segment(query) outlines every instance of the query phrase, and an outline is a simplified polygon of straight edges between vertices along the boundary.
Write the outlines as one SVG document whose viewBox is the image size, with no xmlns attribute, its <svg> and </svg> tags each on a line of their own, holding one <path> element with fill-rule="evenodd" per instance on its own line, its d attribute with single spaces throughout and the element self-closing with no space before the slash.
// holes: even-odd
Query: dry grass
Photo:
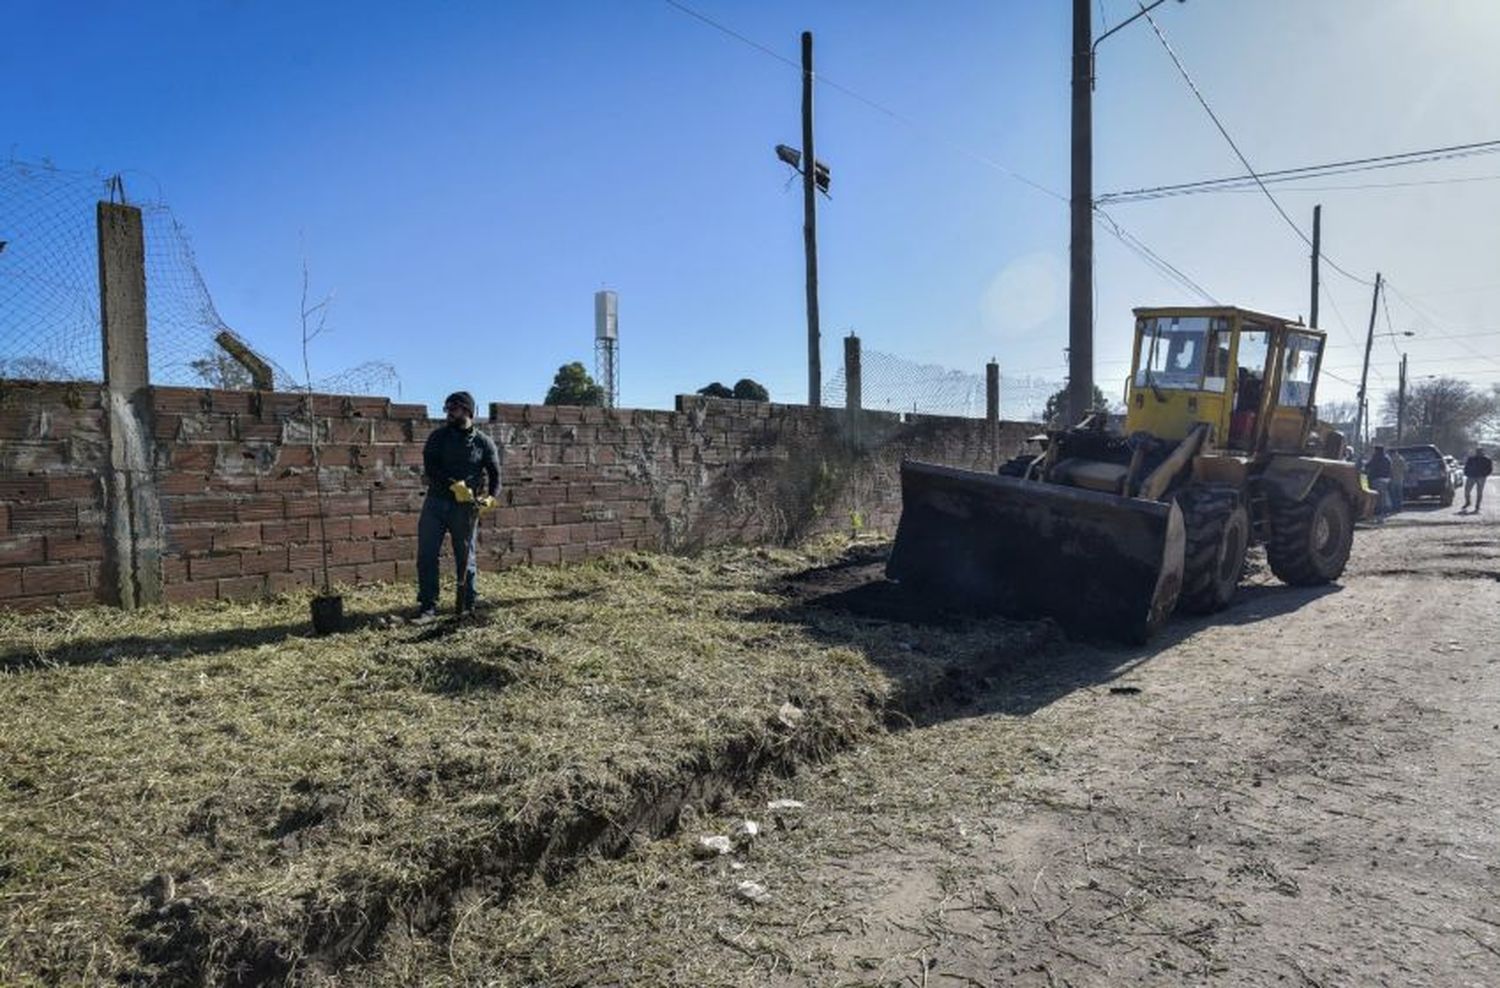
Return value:
<svg viewBox="0 0 1500 988">
<path fill-rule="evenodd" d="M 431 988 L 607 985 L 760 986 L 779 984 L 860 985 L 919 984 L 921 946 L 932 956 L 957 938 L 995 935 L 975 926 L 979 919 L 1004 926 L 1005 908 L 974 893 L 974 874 L 994 851 L 1000 807 L 1015 800 L 1013 774 L 1028 764 L 1048 761 L 1068 725 L 1044 715 L 1028 719 L 954 719 L 872 739 L 788 780 L 772 778 L 717 810 L 693 816 L 671 839 L 641 843 L 628 856 L 590 862 L 557 885 L 535 884 L 503 902 L 472 896 L 455 923 L 432 935 L 391 938 L 375 964 L 345 970 L 325 988 L 424 986 Z M 703 862 L 692 853 L 699 835 L 723 834 L 744 817 L 764 825 L 764 837 L 733 855 Z M 886 930 L 871 906 L 910 899 L 910 929 Z M 735 886 L 746 879 L 760 883 L 772 897 L 760 905 L 741 900 Z M 766 801 L 785 797 L 805 802 L 800 812 L 771 813 Z"/>
<path fill-rule="evenodd" d="M 941 633 L 789 604 L 785 581 L 800 571 L 839 560 L 843 545 L 798 550 L 728 550 L 693 559 L 632 555 L 565 569 L 529 569 L 481 578 L 481 593 L 497 606 L 476 621 L 419 628 L 386 620 L 408 607 L 409 588 L 389 587 L 350 593 L 355 630 L 328 640 L 309 637 L 306 598 L 123 614 L 108 609 L 0 618 L 0 984 L 263 982 L 331 973 L 376 951 L 411 957 L 403 944 L 455 941 L 480 904 L 505 902 L 530 881 L 551 881 L 587 855 L 612 856 L 633 839 L 668 832 L 768 769 L 785 772 L 877 731 L 893 691 L 929 695 L 946 666 L 998 648 L 1014 627 L 992 622 Z M 775 715 L 788 700 L 807 712 L 790 730 Z"/>
</svg>

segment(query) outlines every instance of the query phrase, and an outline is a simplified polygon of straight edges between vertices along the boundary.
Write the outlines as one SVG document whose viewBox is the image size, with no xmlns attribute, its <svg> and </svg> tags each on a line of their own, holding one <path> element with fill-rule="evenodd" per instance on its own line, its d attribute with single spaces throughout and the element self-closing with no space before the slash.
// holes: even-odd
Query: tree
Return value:
<svg viewBox="0 0 1500 988">
<path fill-rule="evenodd" d="M 66 367 L 54 361 L 39 357 L 30 357 L 0 358 L 0 377 L 15 380 L 27 380 L 57 382 L 73 380 L 78 376 L 74 374 Z"/>
<path fill-rule="evenodd" d="M 189 365 L 195 374 L 210 388 L 229 390 L 248 390 L 254 388 L 254 381 L 249 371 L 227 353 L 221 351 L 209 353 L 198 359 L 191 361 Z"/>
<path fill-rule="evenodd" d="M 710 398 L 729 399 L 736 397 L 735 391 L 727 387 L 718 381 L 715 381 L 702 388 L 698 389 L 697 394 Z"/>
<path fill-rule="evenodd" d="M 592 379 L 581 362 L 575 361 L 561 366 L 555 375 L 553 383 L 544 400 L 545 405 L 555 405 L 602 406 L 605 398 L 603 388 Z"/>
<path fill-rule="evenodd" d="M 762 385 L 751 379 L 745 378 L 740 380 L 735 384 L 732 394 L 734 398 L 742 400 L 762 402 L 768 402 L 770 398 L 768 390 Z"/>
<path fill-rule="evenodd" d="M 1055 428 L 1075 424 L 1085 416 L 1082 415 L 1071 416 L 1073 421 L 1064 423 L 1063 414 L 1067 404 L 1067 394 L 1068 386 L 1065 381 L 1063 387 L 1048 397 L 1043 412 L 1044 425 Z M 1093 386 L 1092 405 L 1088 412 L 1109 412 L 1108 402 L 1098 384 Z"/>
<path fill-rule="evenodd" d="M 1357 402 L 1352 401 L 1335 401 L 1320 403 L 1317 408 L 1317 416 L 1320 421 L 1339 430 L 1347 436 L 1352 436 L 1353 428 L 1357 416 L 1358 408 Z"/>
<path fill-rule="evenodd" d="M 1403 431 L 1405 441 L 1432 443 L 1447 453 L 1458 454 L 1478 444 L 1500 419 L 1500 393 L 1480 391 L 1468 382 L 1447 377 L 1420 380 L 1407 388 Z M 1383 396 L 1380 413 L 1385 424 L 1395 425 L 1400 397 L 1396 391 L 1389 391 Z"/>
</svg>

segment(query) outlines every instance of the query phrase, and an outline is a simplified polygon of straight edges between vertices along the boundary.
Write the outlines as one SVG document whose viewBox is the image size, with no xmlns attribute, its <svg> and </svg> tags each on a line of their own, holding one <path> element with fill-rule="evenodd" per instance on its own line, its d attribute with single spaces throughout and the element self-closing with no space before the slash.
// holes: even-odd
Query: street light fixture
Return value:
<svg viewBox="0 0 1500 988">
<path fill-rule="evenodd" d="M 1146 16 L 1149 12 L 1168 0 L 1154 0 L 1150 5 L 1145 6 L 1136 13 L 1102 34 L 1094 40 L 1090 48 L 1090 77 L 1091 89 L 1094 82 L 1093 64 L 1095 52 L 1101 43 L 1107 38 L 1141 17 Z M 1178 0 L 1179 4 L 1187 0 Z"/>
</svg>

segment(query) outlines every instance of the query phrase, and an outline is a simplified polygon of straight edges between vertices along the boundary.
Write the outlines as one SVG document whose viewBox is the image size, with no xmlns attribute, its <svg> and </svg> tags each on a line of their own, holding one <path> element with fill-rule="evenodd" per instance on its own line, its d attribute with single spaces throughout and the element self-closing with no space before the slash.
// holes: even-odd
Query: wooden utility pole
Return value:
<svg viewBox="0 0 1500 988">
<path fill-rule="evenodd" d="M 1398 391 L 1398 402 L 1396 432 L 1396 444 L 1400 445 L 1403 441 L 1404 435 L 1404 417 L 1406 394 L 1407 368 L 1407 354 L 1403 353 L 1400 365 Z"/>
<path fill-rule="evenodd" d="M 1309 326 L 1314 328 L 1318 327 L 1319 311 L 1319 297 L 1321 222 L 1321 204 L 1314 206 L 1312 233 L 1311 278 L 1311 292 Z"/>
<path fill-rule="evenodd" d="M 1069 342 L 1069 367 L 1066 426 L 1076 424 L 1092 407 L 1093 383 L 1092 341 L 1093 329 L 1092 122 L 1092 49 L 1091 0 L 1073 0 L 1073 37 L 1071 135 Z"/>
<path fill-rule="evenodd" d="M 1362 454 L 1366 444 L 1360 437 L 1368 431 L 1367 393 L 1366 389 L 1370 358 L 1374 335 L 1374 329 L 1380 296 L 1382 279 L 1381 274 L 1377 272 L 1374 284 L 1370 317 L 1358 395 L 1358 405 L 1355 435 L 1356 442 L 1360 444 Z"/>
<path fill-rule="evenodd" d="M 803 74 L 802 109 L 802 136 L 804 208 L 804 234 L 806 261 L 806 304 L 807 308 L 809 405 L 815 408 L 821 406 L 821 380 L 816 225 L 816 161 L 814 143 L 813 109 L 814 103 L 813 39 L 811 31 L 801 34 L 801 55 Z"/>
</svg>

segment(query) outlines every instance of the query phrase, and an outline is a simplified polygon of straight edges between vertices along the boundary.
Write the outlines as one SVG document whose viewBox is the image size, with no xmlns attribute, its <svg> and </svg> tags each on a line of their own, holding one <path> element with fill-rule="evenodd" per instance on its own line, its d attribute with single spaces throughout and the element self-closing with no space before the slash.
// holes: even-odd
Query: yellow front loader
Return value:
<svg viewBox="0 0 1500 988">
<path fill-rule="evenodd" d="M 886 573 L 902 585 L 956 604 L 1021 617 L 1051 616 L 1069 629 L 1131 641 L 1148 639 L 1175 610 L 1208 613 L 1228 605 L 1240 580 L 1248 545 L 1264 542 L 1271 572 L 1290 585 L 1317 585 L 1339 578 L 1350 554 L 1355 520 L 1371 515 L 1375 502 L 1344 453 L 1342 435 L 1314 433 L 1316 386 L 1325 344 L 1324 333 L 1292 321 L 1232 307 L 1137 309 L 1132 367 L 1123 432 L 1109 431 L 1105 414 L 1093 414 L 1073 428 L 1049 433 L 1043 451 L 1018 457 L 991 474 L 911 461 L 902 463 L 903 511 Z"/>
</svg>

